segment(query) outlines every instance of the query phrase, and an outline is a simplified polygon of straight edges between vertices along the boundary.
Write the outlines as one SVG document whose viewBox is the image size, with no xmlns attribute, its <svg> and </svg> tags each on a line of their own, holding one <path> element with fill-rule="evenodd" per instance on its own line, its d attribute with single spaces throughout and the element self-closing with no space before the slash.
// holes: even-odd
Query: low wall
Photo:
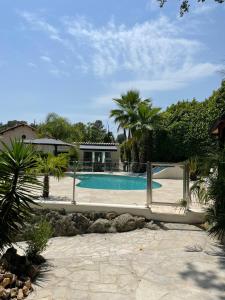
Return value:
<svg viewBox="0 0 225 300">
<path fill-rule="evenodd" d="M 153 174 L 153 179 L 179 179 L 179 180 L 183 179 L 183 168 L 178 166 L 173 166 L 175 167 L 167 167 L 158 172 Z"/>
<path fill-rule="evenodd" d="M 204 213 L 190 210 L 185 213 L 168 213 L 152 212 L 151 209 L 147 208 L 143 206 L 121 205 L 97 204 L 99 203 L 92 204 L 88 203 L 76 204 L 77 205 L 62 201 L 39 201 L 37 202 L 40 206 L 40 208 L 45 209 L 60 210 L 64 209 L 68 212 L 115 212 L 118 214 L 129 213 L 133 215 L 146 217 L 144 218 L 158 221 L 174 223 L 197 224 L 203 223 L 204 219 Z"/>
</svg>

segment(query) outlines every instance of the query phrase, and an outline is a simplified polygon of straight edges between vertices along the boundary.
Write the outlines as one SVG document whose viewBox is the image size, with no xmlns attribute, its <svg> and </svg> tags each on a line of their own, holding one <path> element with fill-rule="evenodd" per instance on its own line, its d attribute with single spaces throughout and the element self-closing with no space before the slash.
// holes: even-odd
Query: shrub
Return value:
<svg viewBox="0 0 225 300">
<path fill-rule="evenodd" d="M 37 193 L 40 188 L 40 183 L 34 174 L 30 173 L 31 170 L 37 167 L 36 155 L 31 146 L 24 145 L 22 141 L 15 141 L 17 140 L 11 142 L 10 147 L 3 143 L 3 149 L 0 154 L 0 252 L 6 246 L 12 246 L 15 236 L 21 232 L 24 224 L 31 214 L 31 205 L 36 203 L 34 201 L 37 197 Z"/>
<path fill-rule="evenodd" d="M 25 234 L 25 237 L 27 245 L 26 253 L 29 258 L 34 258 L 46 249 L 49 238 L 51 237 L 53 232 L 52 227 L 49 222 L 45 220 L 42 220 L 38 223 L 30 227 Z"/>
</svg>

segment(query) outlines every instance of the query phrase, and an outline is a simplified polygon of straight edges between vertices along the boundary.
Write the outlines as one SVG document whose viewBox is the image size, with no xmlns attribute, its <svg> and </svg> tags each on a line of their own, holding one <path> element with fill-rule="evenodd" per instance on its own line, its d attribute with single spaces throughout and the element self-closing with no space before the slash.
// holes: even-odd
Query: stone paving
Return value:
<svg viewBox="0 0 225 300">
<path fill-rule="evenodd" d="M 133 300 L 211 300 L 220 300 L 225 299 L 225 257 L 221 248 L 208 238 L 206 233 L 196 227 L 189 225 L 164 224 L 168 230 L 159 230 L 155 231 L 146 229 L 123 233 L 109 234 L 93 234 L 71 237 L 60 237 L 51 239 L 50 244 L 44 254 L 47 259 L 48 268 L 37 281 L 34 292 L 26 299 L 31 300 Z"/>
</svg>

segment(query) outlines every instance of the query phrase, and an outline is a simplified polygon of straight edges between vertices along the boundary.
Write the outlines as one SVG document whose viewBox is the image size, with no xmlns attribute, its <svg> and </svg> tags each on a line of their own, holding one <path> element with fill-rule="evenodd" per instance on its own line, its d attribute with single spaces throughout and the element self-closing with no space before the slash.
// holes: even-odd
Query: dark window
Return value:
<svg viewBox="0 0 225 300">
<path fill-rule="evenodd" d="M 105 160 L 106 162 L 110 162 L 112 160 L 111 157 L 111 152 L 105 152 Z"/>
<path fill-rule="evenodd" d="M 26 139 L 26 135 L 22 135 L 22 138 L 23 140 Z"/>
<path fill-rule="evenodd" d="M 91 162 L 92 160 L 92 152 L 84 152 L 84 161 L 87 162 Z"/>
</svg>

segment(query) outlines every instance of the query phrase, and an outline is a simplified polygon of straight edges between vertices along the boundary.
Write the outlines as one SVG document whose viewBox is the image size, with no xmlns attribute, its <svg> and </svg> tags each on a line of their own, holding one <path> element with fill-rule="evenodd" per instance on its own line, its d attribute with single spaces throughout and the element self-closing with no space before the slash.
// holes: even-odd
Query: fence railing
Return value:
<svg viewBox="0 0 225 300">
<path fill-rule="evenodd" d="M 125 162 L 123 163 L 104 162 L 106 163 L 90 162 L 76 161 L 71 164 L 69 169 L 73 174 L 73 194 L 72 203 L 76 205 L 76 177 L 77 173 L 82 172 L 117 172 L 121 171 L 135 174 L 140 173 L 138 174 L 146 175 L 146 194 L 145 207 L 150 208 L 153 204 L 164 205 L 180 205 L 177 200 L 172 202 L 162 201 L 158 202 L 153 200 L 153 184 L 154 174 L 161 172 L 163 169 L 170 168 L 179 167 L 181 170 L 183 183 L 181 188 L 182 190 L 182 194 L 178 200 L 181 200 L 181 197 L 186 203 L 186 207 L 188 210 L 190 203 L 189 178 L 189 169 L 187 163 L 166 163 L 156 162 L 138 163 L 134 162 L 130 163 Z"/>
</svg>

